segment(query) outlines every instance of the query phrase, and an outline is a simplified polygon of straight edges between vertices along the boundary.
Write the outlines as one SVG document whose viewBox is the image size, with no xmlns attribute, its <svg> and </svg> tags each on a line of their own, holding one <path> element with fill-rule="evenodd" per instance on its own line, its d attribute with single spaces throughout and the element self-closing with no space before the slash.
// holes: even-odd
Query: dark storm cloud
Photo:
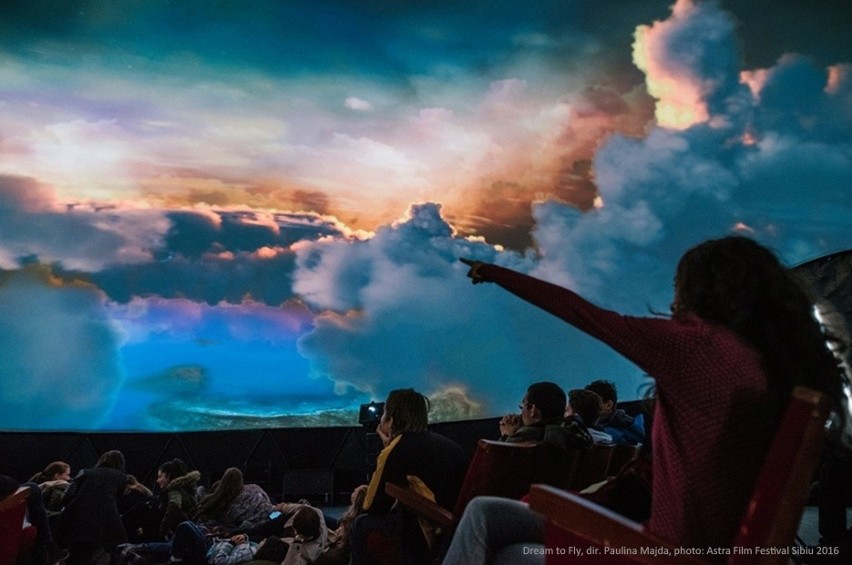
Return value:
<svg viewBox="0 0 852 565">
<path fill-rule="evenodd" d="M 30 178 L 0 176 L 0 268 L 14 270 L 25 264 L 40 263 L 51 264 L 55 274 L 67 280 L 78 279 L 95 283 L 112 300 L 126 302 L 137 296 L 181 297 L 211 304 L 222 302 L 239 303 L 248 297 L 267 304 L 278 305 L 293 297 L 289 282 L 295 259 L 288 248 L 298 241 L 343 236 L 339 226 L 315 214 L 301 213 L 265 213 L 234 210 L 195 212 L 126 209 L 115 205 L 100 207 L 93 204 L 61 206 L 49 188 Z"/>
<path fill-rule="evenodd" d="M 124 303 L 136 296 L 145 297 L 184 298 L 213 305 L 222 302 L 238 304 L 247 298 L 270 305 L 278 305 L 293 298 L 290 279 L 295 260 L 289 246 L 297 241 L 312 240 L 327 236 L 342 237 L 341 231 L 331 224 L 311 214 L 274 214 L 274 223 L 255 223 L 256 213 L 240 211 L 223 211 L 202 213 L 173 211 L 166 214 L 173 224 L 164 237 L 164 245 L 152 253 L 154 261 L 125 265 L 112 265 L 93 273 L 58 271 L 64 277 L 83 278 L 96 284 L 113 300 Z"/>
<path fill-rule="evenodd" d="M 148 210 L 127 210 L 120 212 L 108 208 L 98 211 L 86 205 L 78 208 L 61 206 L 52 190 L 32 178 L 0 175 L 0 268 L 15 268 L 23 257 L 29 262 L 35 260 L 47 263 L 61 263 L 64 267 L 87 270 L 97 270 L 106 264 L 137 262 L 150 260 L 149 249 L 160 244 L 161 231 L 168 225 L 161 213 Z"/>
<path fill-rule="evenodd" d="M 249 297 L 259 302 L 271 305 L 279 305 L 292 298 L 291 276 L 295 261 L 292 252 L 281 252 L 270 258 L 260 258 L 247 254 L 239 254 L 229 258 L 222 258 L 212 255 L 193 259 L 180 255 L 160 262 L 132 265 L 114 266 L 95 273 L 87 274 L 66 272 L 61 274 L 67 277 L 83 277 L 100 287 L 111 300 L 123 303 L 129 302 L 135 297 L 184 298 L 213 305 L 223 302 L 238 304 Z"/>
<path fill-rule="evenodd" d="M 223 211 L 215 211 L 216 219 L 209 214 L 178 211 L 166 214 L 172 222 L 172 226 L 165 236 L 164 251 L 180 254 L 188 258 L 196 259 L 207 253 L 220 253 L 224 251 L 241 252 L 254 252 L 263 247 L 278 247 L 285 248 L 302 239 L 316 239 L 320 237 L 341 235 L 337 228 L 313 215 L 283 214 L 275 214 L 274 219 L 275 223 L 255 223 L 256 213 L 247 211 Z"/>
</svg>

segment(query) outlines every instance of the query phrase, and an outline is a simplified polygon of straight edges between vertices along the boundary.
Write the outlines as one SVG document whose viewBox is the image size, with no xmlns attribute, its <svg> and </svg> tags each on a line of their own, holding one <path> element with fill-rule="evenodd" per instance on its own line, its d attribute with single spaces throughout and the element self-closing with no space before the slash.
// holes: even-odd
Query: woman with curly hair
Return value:
<svg viewBox="0 0 852 565">
<path fill-rule="evenodd" d="M 468 275 L 474 283 L 493 282 L 607 344 L 637 365 L 657 381 L 653 431 L 653 493 L 648 530 L 685 547 L 730 547 L 764 457 L 794 385 L 803 385 L 826 393 L 839 408 L 842 404 L 842 375 L 838 362 L 827 346 L 826 337 L 813 314 L 813 301 L 773 253 L 749 238 L 732 236 L 701 243 L 684 254 L 677 267 L 671 317 L 634 317 L 599 308 L 572 291 L 499 266 L 463 259 L 470 267 Z M 454 539 L 446 562 L 481 562 L 502 545 L 541 538 L 541 521 L 530 522 L 530 529 L 511 528 L 525 539 L 510 540 L 493 530 L 472 535 L 466 528 L 486 528 L 482 515 L 500 518 L 499 509 L 485 510 L 476 504 L 469 506 Z"/>
</svg>

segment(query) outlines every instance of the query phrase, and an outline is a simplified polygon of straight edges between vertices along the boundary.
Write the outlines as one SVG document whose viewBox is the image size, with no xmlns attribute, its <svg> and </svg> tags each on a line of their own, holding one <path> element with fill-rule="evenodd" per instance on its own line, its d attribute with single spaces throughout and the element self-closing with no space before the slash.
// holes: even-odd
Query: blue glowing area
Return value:
<svg viewBox="0 0 852 565">
<path fill-rule="evenodd" d="M 335 383 L 326 377 L 312 377 L 309 362 L 298 352 L 298 338 L 311 328 L 311 316 L 303 307 L 270 307 L 258 304 L 209 306 L 184 300 L 137 300 L 127 306 L 113 306 L 114 322 L 123 328 L 127 341 L 120 350 L 125 376 L 123 385 L 117 393 L 113 410 L 102 426 L 109 429 L 185 430 L 279 426 L 350 425 L 357 421 L 357 408 L 367 398 L 364 394 L 350 391 L 335 392 Z"/>
</svg>

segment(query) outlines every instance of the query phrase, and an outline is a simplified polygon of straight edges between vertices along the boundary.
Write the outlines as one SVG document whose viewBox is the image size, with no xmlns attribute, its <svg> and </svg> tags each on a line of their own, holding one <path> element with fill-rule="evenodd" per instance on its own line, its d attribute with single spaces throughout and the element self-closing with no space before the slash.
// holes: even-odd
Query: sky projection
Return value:
<svg viewBox="0 0 852 565">
<path fill-rule="evenodd" d="M 706 238 L 740 231 L 772 247 L 791 265 L 852 246 L 852 23 L 843 3 L 647 1 L 413 2 L 240 2 L 4 1 L 0 34 L 0 430 L 186 430 L 236 427 L 352 424 L 357 405 L 407 385 L 431 395 L 434 420 L 490 416 L 514 409 L 529 382 L 554 379 L 570 389 L 595 378 L 615 379 L 624 398 L 636 398 L 645 376 L 606 348 L 491 285 L 471 287 L 457 256 L 493 261 L 572 287 L 603 306 L 635 314 L 668 311 L 674 265 L 684 249 Z"/>
</svg>

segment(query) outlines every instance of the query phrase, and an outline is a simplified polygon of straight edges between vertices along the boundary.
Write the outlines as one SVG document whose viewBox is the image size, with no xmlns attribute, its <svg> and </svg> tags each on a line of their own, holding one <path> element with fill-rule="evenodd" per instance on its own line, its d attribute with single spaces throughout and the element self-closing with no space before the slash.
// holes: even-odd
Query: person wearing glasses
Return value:
<svg viewBox="0 0 852 565">
<path fill-rule="evenodd" d="M 562 423 L 566 402 L 566 394 L 560 386 L 552 382 L 536 382 L 529 386 L 519 406 L 520 414 L 506 414 L 499 423 L 501 441 L 515 443 L 535 441 L 543 441 L 545 433 L 545 428 L 549 425 L 558 425 Z"/>
</svg>

